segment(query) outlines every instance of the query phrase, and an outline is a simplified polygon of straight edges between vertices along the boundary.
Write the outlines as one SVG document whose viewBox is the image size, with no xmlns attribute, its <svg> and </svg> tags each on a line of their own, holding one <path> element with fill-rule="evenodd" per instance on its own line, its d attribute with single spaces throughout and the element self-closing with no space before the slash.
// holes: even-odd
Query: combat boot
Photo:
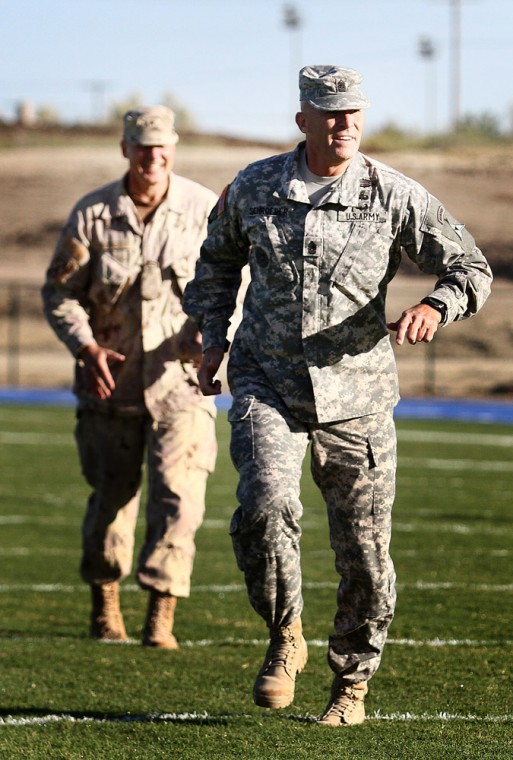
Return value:
<svg viewBox="0 0 513 760">
<path fill-rule="evenodd" d="M 153 590 L 150 592 L 148 608 L 143 635 L 143 646 L 167 649 L 179 649 L 178 643 L 172 632 L 174 620 L 174 615 L 177 601 L 176 597 Z"/>
<path fill-rule="evenodd" d="M 128 639 L 120 607 L 119 594 L 119 585 L 117 581 L 99 585 L 97 584 L 91 584 L 92 602 L 91 625 L 90 632 L 92 637 L 100 640 L 111 641 L 127 641 Z"/>
<path fill-rule="evenodd" d="M 254 703 L 261 707 L 272 708 L 279 708 L 286 707 L 293 701 L 296 675 L 300 673 L 306 665 L 308 657 L 307 645 L 302 633 L 302 620 L 298 619 L 288 626 L 270 629 L 270 641 L 263 665 L 259 672 L 254 685 L 253 693 Z"/>
<path fill-rule="evenodd" d="M 367 682 L 362 682 L 355 684 L 345 683 L 336 675 L 331 690 L 331 696 L 324 712 L 317 722 L 319 725 L 336 727 L 339 726 L 360 724 L 364 722 L 365 716 L 364 698 L 368 690 Z"/>
</svg>

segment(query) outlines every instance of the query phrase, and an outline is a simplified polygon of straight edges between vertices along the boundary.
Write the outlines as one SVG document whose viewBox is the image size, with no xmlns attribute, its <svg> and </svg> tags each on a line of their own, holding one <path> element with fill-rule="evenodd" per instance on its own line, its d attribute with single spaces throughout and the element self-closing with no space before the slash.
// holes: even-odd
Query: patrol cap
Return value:
<svg viewBox="0 0 513 760">
<path fill-rule="evenodd" d="M 362 82 L 362 77 L 356 70 L 332 65 L 317 65 L 303 67 L 299 73 L 300 101 L 306 101 L 319 110 L 333 111 L 338 110 L 359 110 L 369 107 L 369 101 L 363 94 L 358 85 Z"/>
<path fill-rule="evenodd" d="M 179 139 L 174 127 L 175 116 L 172 110 L 164 106 L 155 106 L 141 107 L 130 110 L 123 117 L 123 138 L 128 144 L 148 146 L 175 144 Z"/>
</svg>

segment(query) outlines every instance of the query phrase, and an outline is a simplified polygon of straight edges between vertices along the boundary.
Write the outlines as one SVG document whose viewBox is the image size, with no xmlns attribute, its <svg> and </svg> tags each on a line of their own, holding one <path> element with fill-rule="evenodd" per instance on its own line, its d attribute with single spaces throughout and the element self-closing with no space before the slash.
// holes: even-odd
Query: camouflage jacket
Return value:
<svg viewBox="0 0 513 760">
<path fill-rule="evenodd" d="M 201 243 L 206 235 L 207 218 L 218 197 L 213 192 L 194 182 L 173 174 L 168 193 L 149 223 L 142 225 L 122 179 L 91 192 L 77 203 L 61 233 L 43 287 L 44 310 L 51 327 L 75 357 L 83 346 L 92 342 L 124 354 L 127 360 L 110 366 L 116 385 L 112 398 L 107 401 L 99 401 L 87 395 L 78 361 L 74 389 L 82 404 L 103 408 L 139 412 L 147 408 L 155 420 L 165 422 L 170 414 L 188 404 L 198 403 L 213 411 L 213 404 L 200 393 L 195 370 L 190 362 L 179 360 L 181 331 L 191 324 L 182 309 L 183 290 L 193 274 Z"/>
<path fill-rule="evenodd" d="M 186 288 L 184 308 L 201 326 L 204 348 L 223 345 L 240 278 L 240 268 L 249 261 L 251 277 L 244 304 L 243 318 L 235 336 L 229 360 L 229 381 L 232 392 L 256 392 L 270 384 L 296 416 L 305 421 L 326 422 L 351 418 L 391 408 L 398 400 L 397 370 L 385 318 L 386 287 L 396 273 L 404 251 L 424 273 L 435 276 L 430 294 L 447 305 L 447 323 L 473 315 L 482 305 L 490 290 L 491 270 L 470 234 L 419 183 L 359 153 L 355 156 L 341 180 L 315 207 L 311 205 L 298 170 L 299 151 L 304 149 L 304 142 L 294 151 L 259 161 L 244 169 L 222 195 L 210 217 L 208 236 L 202 247 L 194 279 Z"/>
</svg>

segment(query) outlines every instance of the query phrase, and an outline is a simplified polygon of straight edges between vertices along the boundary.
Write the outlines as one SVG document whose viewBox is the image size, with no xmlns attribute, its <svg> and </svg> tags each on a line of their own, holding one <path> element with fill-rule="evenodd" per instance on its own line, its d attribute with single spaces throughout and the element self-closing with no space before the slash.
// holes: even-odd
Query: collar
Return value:
<svg viewBox="0 0 513 760">
<path fill-rule="evenodd" d="M 359 207 L 362 202 L 360 195 L 362 183 L 369 183 L 371 166 L 362 154 L 358 152 L 350 162 L 348 167 L 344 173 L 341 182 L 337 183 L 331 195 L 326 198 L 322 205 L 328 202 L 347 207 Z M 300 174 L 300 153 L 306 149 L 306 142 L 302 140 L 293 151 L 287 154 L 283 168 L 281 184 L 273 194 L 274 196 L 302 203 L 309 203 L 306 186 Z"/>
<path fill-rule="evenodd" d="M 128 193 L 126 181 L 128 173 L 113 184 L 111 197 L 109 202 L 105 206 L 101 215 L 104 218 L 126 218 L 131 226 L 135 229 L 140 229 L 141 223 L 137 216 L 134 203 Z M 184 210 L 183 197 L 180 191 L 180 178 L 171 172 L 169 186 L 166 194 L 163 198 L 157 210 L 160 215 L 170 212 L 181 214 Z"/>
</svg>

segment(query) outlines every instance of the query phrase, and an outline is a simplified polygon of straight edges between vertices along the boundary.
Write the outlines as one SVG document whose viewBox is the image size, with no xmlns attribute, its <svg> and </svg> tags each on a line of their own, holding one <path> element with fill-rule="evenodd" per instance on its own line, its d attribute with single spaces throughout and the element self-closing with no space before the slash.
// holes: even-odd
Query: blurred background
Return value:
<svg viewBox="0 0 513 760">
<path fill-rule="evenodd" d="M 231 0 L 144 0 L 74 0 L 73 4 L 58 0 L 20 0 L 15 4 L 3 2 L 0 41 L 3 61 L 0 77 L 0 114 L 5 121 L 20 120 L 27 123 L 104 124 L 114 120 L 133 102 L 165 102 L 176 108 L 182 127 L 260 140 L 287 141 L 294 137 L 293 119 L 297 101 L 297 71 L 303 65 L 328 62 L 361 70 L 372 108 L 368 111 L 368 129 L 373 132 L 389 126 L 422 135 L 444 132 L 465 124 L 510 136 L 513 128 L 513 59 L 511 53 L 513 30 L 513 4 L 508 0 L 362 0 L 357 3 L 340 0 L 299 1 L 261 0 L 255 4 Z"/>
<path fill-rule="evenodd" d="M 423 183 L 469 229 L 491 262 L 497 282 L 491 297 L 478 318 L 440 332 L 434 345 L 397 353 L 403 395 L 513 396 L 513 318 L 510 305 L 513 294 L 513 55 L 513 3 L 509 0 L 385 0 L 290 2 L 263 0 L 253 4 L 232 0 L 145 0 L 77 0 L 73 2 L 20 0 L 15 4 L 2 2 L 0 100 L 0 386 L 70 386 L 72 361 L 42 319 L 39 291 L 57 234 L 75 201 L 90 189 L 118 177 L 125 170 L 119 147 L 121 115 L 133 105 L 163 103 L 175 109 L 180 137 L 176 170 L 218 191 L 248 162 L 291 147 L 301 138 L 293 122 L 297 106 L 297 79 L 300 66 L 315 63 L 340 64 L 358 69 L 364 77 L 363 88 L 370 100 L 362 149 Z M 407 262 L 390 290 L 391 318 L 431 288 Z"/>
</svg>

